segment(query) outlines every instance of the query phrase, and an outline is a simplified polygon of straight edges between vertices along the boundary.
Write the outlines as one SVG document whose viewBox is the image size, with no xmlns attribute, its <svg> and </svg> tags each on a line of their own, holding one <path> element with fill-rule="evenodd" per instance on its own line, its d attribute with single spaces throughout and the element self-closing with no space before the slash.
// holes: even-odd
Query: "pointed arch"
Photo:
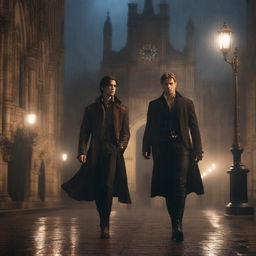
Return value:
<svg viewBox="0 0 256 256">
<path fill-rule="evenodd" d="M 21 49 L 25 49 L 27 45 L 27 37 L 26 24 L 25 11 L 23 5 L 20 0 L 17 0 L 15 4 L 14 21 L 15 39 L 16 43 L 19 43 Z"/>
<path fill-rule="evenodd" d="M 24 53 L 26 49 L 27 45 L 27 36 L 25 12 L 23 5 L 20 0 L 17 0 L 15 4 L 14 11 L 14 46 L 15 52 L 14 58 L 15 76 L 15 87 L 14 89 L 18 96 L 17 98 L 16 96 L 17 102 L 18 100 L 17 105 L 21 107 L 25 107 L 25 93 L 24 72 Z"/>
</svg>

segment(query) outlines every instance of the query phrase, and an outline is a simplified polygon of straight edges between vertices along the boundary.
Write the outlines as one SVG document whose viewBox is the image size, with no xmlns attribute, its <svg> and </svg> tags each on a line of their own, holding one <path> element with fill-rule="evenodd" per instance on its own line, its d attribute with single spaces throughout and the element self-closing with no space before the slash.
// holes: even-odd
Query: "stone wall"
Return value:
<svg viewBox="0 0 256 256">
<path fill-rule="evenodd" d="M 0 0 L 0 84 L 0 208 L 33 206 L 39 204 L 59 200 L 60 188 L 59 162 L 60 142 L 63 111 L 63 35 L 64 11 L 64 0 L 32 0 L 28 1 L 22 0 Z M 25 121 L 28 114 L 36 114 L 36 122 L 32 125 Z"/>
</svg>

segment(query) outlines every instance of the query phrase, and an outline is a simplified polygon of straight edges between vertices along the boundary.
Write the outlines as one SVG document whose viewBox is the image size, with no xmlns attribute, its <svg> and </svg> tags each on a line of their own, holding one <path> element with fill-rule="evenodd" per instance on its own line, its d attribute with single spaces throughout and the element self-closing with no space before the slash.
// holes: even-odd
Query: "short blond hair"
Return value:
<svg viewBox="0 0 256 256">
<path fill-rule="evenodd" d="M 177 82 L 175 74 L 171 72 L 167 72 L 163 74 L 160 79 L 160 83 L 163 84 L 164 80 L 169 79 L 173 79 L 175 83 Z"/>
</svg>

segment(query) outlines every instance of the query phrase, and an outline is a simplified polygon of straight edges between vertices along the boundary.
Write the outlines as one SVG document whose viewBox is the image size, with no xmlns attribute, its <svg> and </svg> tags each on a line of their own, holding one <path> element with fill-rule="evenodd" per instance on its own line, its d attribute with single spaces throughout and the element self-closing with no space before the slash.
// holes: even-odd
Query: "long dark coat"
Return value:
<svg viewBox="0 0 256 256">
<path fill-rule="evenodd" d="M 190 153 L 190 163 L 187 178 L 186 194 L 193 192 L 199 194 L 203 194 L 204 192 L 201 176 L 199 170 L 198 165 L 195 161 L 195 156 L 202 154 L 202 147 L 200 134 L 197 120 L 194 107 L 192 100 L 189 99 L 176 92 L 176 101 L 180 125 L 180 131 L 183 143 Z M 149 103 L 147 115 L 147 122 L 143 139 L 143 152 L 152 152 L 154 161 L 151 191 L 151 196 L 165 196 L 165 192 L 163 192 L 163 184 L 159 181 L 163 180 L 158 175 L 163 172 L 159 169 L 162 165 L 157 162 L 158 157 L 154 156 L 155 150 L 161 143 L 169 138 L 169 132 L 168 121 L 169 109 L 166 101 L 163 95 L 161 97 Z M 192 143 L 190 138 L 191 133 Z"/>
<path fill-rule="evenodd" d="M 83 120 L 81 124 L 78 151 L 78 156 L 84 154 L 87 156 L 86 161 L 75 175 L 68 181 L 61 186 L 73 199 L 81 201 L 90 201 L 95 200 L 95 190 L 97 182 L 96 175 L 96 168 L 98 159 L 101 140 L 103 133 L 103 127 L 105 116 L 105 111 L 102 102 L 102 97 L 99 97 L 94 103 L 86 107 L 85 110 Z M 130 136 L 128 114 L 127 108 L 123 105 L 119 99 L 115 97 L 113 109 L 113 119 L 116 139 L 116 143 L 120 149 L 118 152 L 117 160 L 116 175 L 114 185 L 114 196 L 117 197 L 120 202 L 127 203 L 131 203 L 128 187 L 126 171 L 123 153 L 127 146 Z M 87 148 L 89 143 L 89 149 Z"/>
</svg>

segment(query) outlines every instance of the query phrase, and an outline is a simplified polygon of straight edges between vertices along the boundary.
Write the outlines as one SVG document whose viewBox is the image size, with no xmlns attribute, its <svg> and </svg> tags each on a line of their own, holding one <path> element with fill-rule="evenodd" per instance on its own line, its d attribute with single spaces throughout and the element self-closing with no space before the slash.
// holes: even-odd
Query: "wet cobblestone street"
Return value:
<svg viewBox="0 0 256 256">
<path fill-rule="evenodd" d="M 99 239 L 99 235 L 98 216 L 93 204 L 84 204 L 86 206 L 73 208 L 33 213 L 0 216 L 0 255 L 9 255 L 11 256 L 22 255 L 108 255 L 115 256 L 120 255 L 125 256 L 160 255 L 179 256 L 183 255 L 188 256 L 192 255 L 197 256 L 224 256 L 228 255 L 233 256 L 256 256 L 256 222 L 255 217 L 251 216 L 239 217 L 230 217 L 224 216 L 224 211 L 214 210 L 197 210 L 187 209 L 185 213 L 184 222 L 184 231 L 185 241 L 181 243 L 176 243 L 171 240 L 171 228 L 168 215 L 165 209 L 155 207 L 147 209 L 140 209 L 120 207 L 113 210 L 111 217 L 110 240 L 103 240 Z"/>
</svg>

